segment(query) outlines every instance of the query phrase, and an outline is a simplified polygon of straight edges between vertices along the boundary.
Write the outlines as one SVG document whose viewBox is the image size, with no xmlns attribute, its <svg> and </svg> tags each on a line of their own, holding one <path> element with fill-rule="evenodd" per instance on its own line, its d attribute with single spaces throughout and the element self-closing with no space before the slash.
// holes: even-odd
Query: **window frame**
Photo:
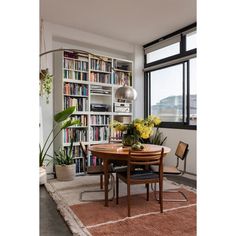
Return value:
<svg viewBox="0 0 236 236">
<path fill-rule="evenodd" d="M 160 127 L 166 128 L 185 129 L 196 130 L 198 125 L 190 125 L 190 61 L 192 58 L 196 58 L 197 54 L 197 49 L 192 49 L 187 51 L 186 44 L 186 38 L 187 32 L 196 29 L 196 22 L 190 25 L 172 33 L 161 38 L 151 42 L 143 46 L 144 49 L 157 43 L 170 38 L 179 34 L 181 38 L 180 41 L 180 53 L 172 56 L 166 57 L 166 58 L 147 63 L 147 57 L 144 52 L 144 116 L 146 117 L 150 115 L 151 109 L 151 88 L 150 90 L 151 82 L 151 72 L 181 64 L 183 64 L 183 78 L 182 82 L 183 108 L 183 118 L 182 122 L 164 122 L 166 121 L 161 122 Z M 185 113 L 186 115 L 186 122 L 185 119 Z"/>
</svg>

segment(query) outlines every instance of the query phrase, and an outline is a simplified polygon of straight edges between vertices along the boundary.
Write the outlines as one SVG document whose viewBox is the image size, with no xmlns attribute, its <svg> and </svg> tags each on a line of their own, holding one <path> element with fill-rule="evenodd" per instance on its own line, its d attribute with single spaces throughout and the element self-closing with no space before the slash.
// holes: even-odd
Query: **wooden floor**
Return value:
<svg viewBox="0 0 236 236">
<path fill-rule="evenodd" d="M 44 186 L 40 186 L 40 236 L 68 236 L 72 235 L 72 234 L 63 219 L 60 214 L 56 209 L 56 205 L 50 196 L 47 192 Z M 178 177 L 180 176 L 176 177 L 167 178 L 181 184 L 183 184 L 191 187 L 196 188 L 196 181 L 194 180 L 188 179 L 184 177 Z"/>
</svg>

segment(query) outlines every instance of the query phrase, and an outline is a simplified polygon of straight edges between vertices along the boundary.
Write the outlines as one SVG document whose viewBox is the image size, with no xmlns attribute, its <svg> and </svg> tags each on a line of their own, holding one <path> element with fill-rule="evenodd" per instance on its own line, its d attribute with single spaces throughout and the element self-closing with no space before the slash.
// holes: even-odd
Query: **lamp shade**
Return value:
<svg viewBox="0 0 236 236">
<path fill-rule="evenodd" d="M 137 94 L 136 90 L 129 86 L 123 85 L 125 86 L 120 87 L 116 90 L 115 97 L 117 99 L 127 101 L 131 101 L 136 99 L 137 95 Z"/>
</svg>

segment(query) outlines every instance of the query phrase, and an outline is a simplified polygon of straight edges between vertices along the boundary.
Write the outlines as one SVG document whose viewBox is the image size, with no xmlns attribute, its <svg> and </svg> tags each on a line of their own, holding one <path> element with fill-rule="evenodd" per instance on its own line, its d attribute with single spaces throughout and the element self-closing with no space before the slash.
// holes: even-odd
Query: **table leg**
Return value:
<svg viewBox="0 0 236 236">
<path fill-rule="evenodd" d="M 105 186 L 104 185 L 105 195 L 105 206 L 108 206 L 108 160 L 104 159 L 103 161 L 104 175 L 104 184 Z"/>
</svg>

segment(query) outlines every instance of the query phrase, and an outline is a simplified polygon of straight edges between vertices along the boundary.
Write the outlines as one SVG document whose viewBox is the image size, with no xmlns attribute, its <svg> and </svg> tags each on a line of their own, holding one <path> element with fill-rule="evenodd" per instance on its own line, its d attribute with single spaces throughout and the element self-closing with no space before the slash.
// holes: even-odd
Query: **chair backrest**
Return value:
<svg viewBox="0 0 236 236">
<path fill-rule="evenodd" d="M 139 166 L 153 165 L 157 165 L 162 166 L 163 164 L 163 158 L 164 148 L 162 148 L 161 151 L 151 152 L 138 151 L 134 151 L 130 150 L 129 153 L 128 163 L 128 167 L 129 169 L 131 165 L 136 165 L 134 166 L 141 165 Z"/>
<path fill-rule="evenodd" d="M 122 143 L 122 141 L 121 137 L 116 136 L 118 137 L 114 136 L 109 136 L 109 143 Z"/>
<path fill-rule="evenodd" d="M 82 151 L 82 153 L 85 159 L 87 158 L 87 150 L 85 144 L 82 142 L 80 142 L 80 147 Z"/>
<path fill-rule="evenodd" d="M 188 146 L 189 146 L 188 144 L 181 141 L 180 140 L 176 150 L 175 155 L 179 158 L 183 160 L 185 159 L 188 153 Z"/>
</svg>

